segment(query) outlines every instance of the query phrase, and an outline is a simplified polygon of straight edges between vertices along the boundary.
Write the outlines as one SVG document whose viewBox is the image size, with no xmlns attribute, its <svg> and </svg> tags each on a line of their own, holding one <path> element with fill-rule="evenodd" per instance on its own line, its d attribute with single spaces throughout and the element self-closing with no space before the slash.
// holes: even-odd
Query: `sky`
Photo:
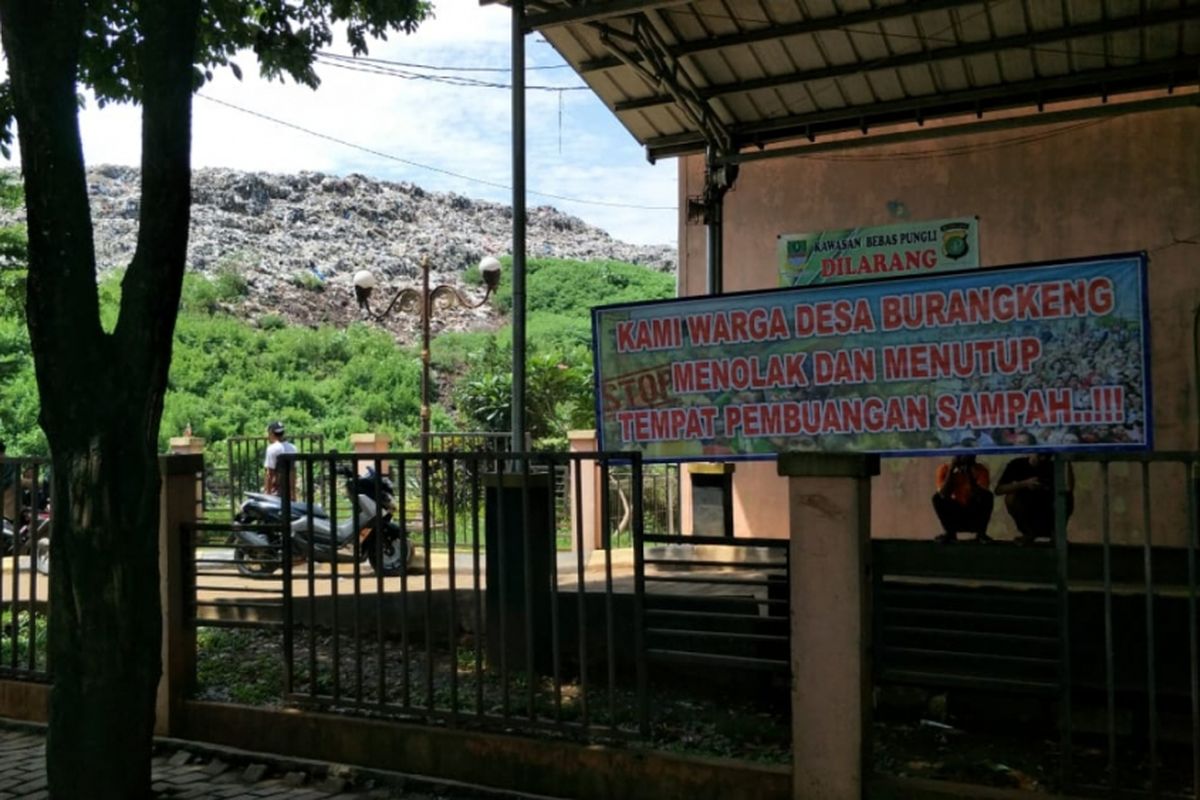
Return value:
<svg viewBox="0 0 1200 800">
<path fill-rule="evenodd" d="M 316 171 L 331 174 L 359 173 L 379 179 L 411 182 L 433 191 L 451 191 L 474 198 L 511 203 L 511 165 L 511 98 L 507 89 L 455 85 L 423 79 L 407 79 L 318 64 L 319 90 L 260 79 L 252 53 L 235 56 L 244 76 L 239 82 L 228 69 L 220 70 L 194 100 L 193 166 L 277 172 Z M 650 166 L 641 147 L 590 91 L 532 91 L 527 92 L 527 205 L 552 205 L 612 233 L 617 239 L 642 244 L 674 244 L 677 238 L 677 163 L 672 159 Z M 508 85 L 510 12 L 499 5 L 480 6 L 477 0 L 435 0 L 435 17 L 413 35 L 391 34 L 387 42 L 372 42 L 369 58 L 436 66 L 501 68 L 499 72 L 435 72 Z M 140 109 L 128 106 L 98 107 L 90 101 L 79 119 L 87 164 L 139 164 Z M 527 77 L 529 86 L 580 87 L 583 83 L 539 34 L 526 37 Z M 358 149 L 291 128 L 281 122 L 362 147 Z M 350 54 L 344 41 L 336 41 L 330 52 Z M 537 192 L 577 198 L 569 201 L 545 196 Z M 456 177 L 415 165 L 456 173 Z"/>
</svg>

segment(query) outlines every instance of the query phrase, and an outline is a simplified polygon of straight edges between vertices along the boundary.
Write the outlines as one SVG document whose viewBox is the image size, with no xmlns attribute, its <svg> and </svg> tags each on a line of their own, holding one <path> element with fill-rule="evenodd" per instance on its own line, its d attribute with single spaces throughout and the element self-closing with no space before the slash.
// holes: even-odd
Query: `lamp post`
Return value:
<svg viewBox="0 0 1200 800">
<path fill-rule="evenodd" d="M 421 362 L 422 366 L 420 422 L 421 426 L 420 452 L 428 452 L 430 429 L 430 363 L 431 317 L 435 302 L 445 300 L 468 309 L 480 307 L 487 301 L 499 285 L 502 265 L 495 257 L 487 256 L 480 261 L 479 268 L 486 287 L 485 295 L 476 301 L 451 284 L 441 284 L 430 288 L 430 265 L 428 255 L 421 259 L 422 288 L 404 287 L 398 290 L 382 313 L 375 313 L 370 309 L 369 298 L 377 283 L 375 276 L 368 270 L 359 270 L 353 277 L 356 296 L 360 308 L 368 318 L 382 322 L 394 309 L 417 308 L 420 318 L 422 337 Z"/>
</svg>

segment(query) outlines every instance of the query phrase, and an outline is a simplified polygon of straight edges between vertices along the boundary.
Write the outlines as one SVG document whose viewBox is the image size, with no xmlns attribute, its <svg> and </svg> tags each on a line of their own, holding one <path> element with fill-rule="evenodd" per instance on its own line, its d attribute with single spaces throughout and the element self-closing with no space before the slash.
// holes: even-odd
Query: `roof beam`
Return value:
<svg viewBox="0 0 1200 800">
<path fill-rule="evenodd" d="M 524 21 L 526 31 L 539 30 L 563 25 L 585 23 L 626 16 L 649 9 L 682 4 L 691 0 L 592 0 L 592 1 L 527 15 Z"/>
<path fill-rule="evenodd" d="M 1031 32 L 930 50 L 905 53 L 864 62 L 855 62 L 773 76 L 699 88 L 700 97 L 705 100 L 736 93 L 742 93 L 883 70 L 956 59 L 1009 50 L 1029 48 L 1043 44 L 1165 24 L 1180 23 L 1200 18 L 1200 4 L 1175 8 L 1164 9 L 1137 15 L 1099 20 L 1094 22 Z M 616 113 L 658 106 L 674 102 L 670 96 L 661 94 L 622 102 L 613 107 Z"/>
<path fill-rule="evenodd" d="M 929 12 L 980 4 L 980 0 L 910 0 L 910 2 L 844 13 L 797 22 L 763 27 L 754 30 L 675 44 L 669 49 L 670 55 L 677 58 L 724 48 L 795 36 L 840 30 L 852 26 L 872 23 Z M 581 63 L 577 71 L 581 74 L 619 66 L 623 63 L 614 57 L 598 57 Z"/>
<path fill-rule="evenodd" d="M 1160 97 L 1075 108 L 936 127 L 925 130 L 900 131 L 859 138 L 732 154 L 717 160 L 721 163 L 737 164 L 775 158 L 808 155 L 915 141 L 924 141 L 1039 125 L 1047 125 L 1174 108 L 1200 107 L 1200 93 L 1190 92 Z"/>
<path fill-rule="evenodd" d="M 650 85 L 665 88 L 670 94 L 671 100 L 693 123 L 708 146 L 719 152 L 728 152 L 732 141 L 725 126 L 717 116 L 707 101 L 700 99 L 694 81 L 678 62 L 666 53 L 666 44 L 661 34 L 643 14 L 633 18 L 632 31 L 618 30 L 599 22 L 587 23 L 600 34 L 600 42 Z M 616 40 L 631 46 L 641 59 L 635 61 L 625 48 L 617 46 Z"/>
<path fill-rule="evenodd" d="M 986 112 L 1063 100 L 1105 96 L 1130 91 L 1195 84 L 1200 65 L 1200 56 L 1182 58 L 1112 70 L 1100 69 L 1049 79 L 1038 79 L 937 95 L 929 95 L 865 106 L 845 107 L 765 120 L 731 127 L 735 150 L 773 142 L 900 123 L 970 113 L 981 115 Z M 705 146 L 699 134 L 692 132 L 659 137 L 645 142 L 647 153 L 652 160 L 701 151 Z"/>
</svg>

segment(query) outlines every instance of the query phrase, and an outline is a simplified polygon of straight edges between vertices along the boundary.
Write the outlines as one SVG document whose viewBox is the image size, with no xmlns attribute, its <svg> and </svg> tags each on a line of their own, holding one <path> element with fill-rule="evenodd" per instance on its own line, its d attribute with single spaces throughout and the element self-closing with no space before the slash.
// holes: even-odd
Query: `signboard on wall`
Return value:
<svg viewBox="0 0 1200 800">
<path fill-rule="evenodd" d="M 1145 449 L 1151 446 L 1145 256 L 1131 256 L 970 271 L 912 279 L 766 291 L 601 307 L 593 310 L 598 432 L 602 450 L 640 450 L 648 460 L 709 460 L 767 458 L 789 451 L 904 453 L 954 451 Z"/>
<path fill-rule="evenodd" d="M 960 218 L 778 236 L 779 285 L 790 287 L 896 277 L 979 267 L 978 219 L 974 217 Z"/>
</svg>

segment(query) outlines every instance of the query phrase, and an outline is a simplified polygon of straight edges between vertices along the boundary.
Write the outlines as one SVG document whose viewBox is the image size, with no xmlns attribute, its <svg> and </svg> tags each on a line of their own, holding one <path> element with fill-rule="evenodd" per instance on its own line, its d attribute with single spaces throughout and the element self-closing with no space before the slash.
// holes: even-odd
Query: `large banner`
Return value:
<svg viewBox="0 0 1200 800">
<path fill-rule="evenodd" d="M 788 451 L 906 453 L 947 451 L 966 446 L 977 451 L 1143 449 L 1151 447 L 1147 323 L 1144 256 L 1123 256 L 1096 260 L 973 271 L 902 280 L 767 291 L 595 308 L 593 318 L 599 443 L 604 450 L 639 450 L 649 460 L 711 460 L 770 457 Z"/>
<path fill-rule="evenodd" d="M 979 245 L 978 220 L 973 217 L 960 218 L 778 236 L 779 285 L 793 287 L 951 271 L 979 266 Z"/>
</svg>

